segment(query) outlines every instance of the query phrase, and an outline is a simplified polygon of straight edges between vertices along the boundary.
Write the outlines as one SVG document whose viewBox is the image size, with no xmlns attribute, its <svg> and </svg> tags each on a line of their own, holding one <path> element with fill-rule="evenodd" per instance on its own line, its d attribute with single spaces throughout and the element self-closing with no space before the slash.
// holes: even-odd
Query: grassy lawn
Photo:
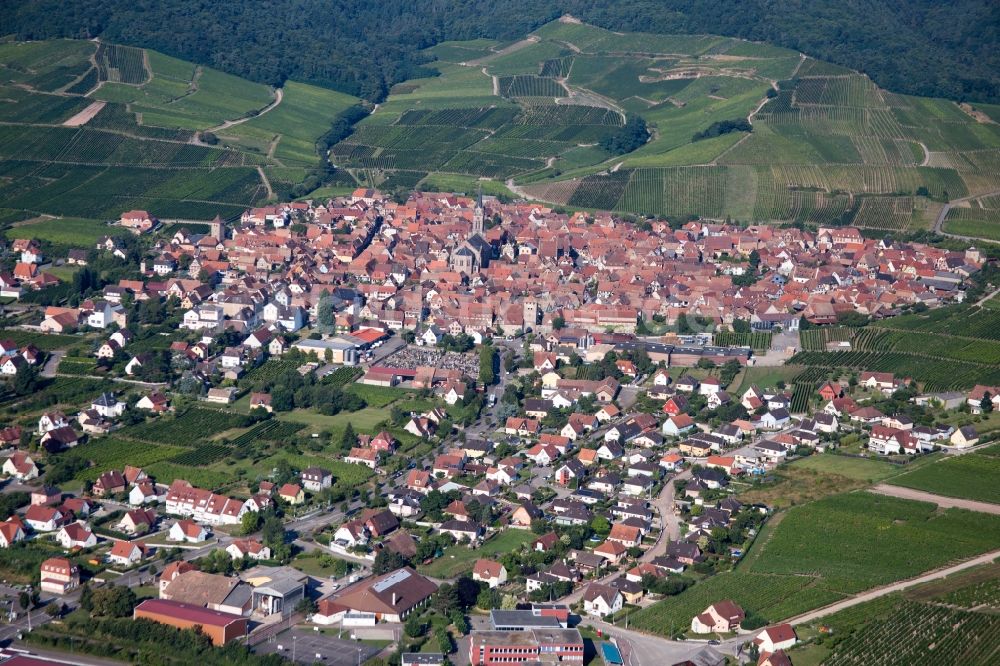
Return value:
<svg viewBox="0 0 1000 666">
<path fill-rule="evenodd" d="M 741 396 L 753 383 L 762 388 L 775 388 L 778 381 L 783 381 L 790 385 L 796 376 L 802 372 L 804 367 L 796 365 L 785 365 L 783 366 L 770 366 L 748 367 L 734 380 L 733 385 L 737 387 L 735 391 L 730 391 L 730 395 Z"/>
<path fill-rule="evenodd" d="M 482 558 L 490 558 L 519 549 L 523 545 L 537 537 L 531 531 L 515 529 L 507 529 L 476 549 L 471 549 L 466 545 L 456 544 L 446 549 L 441 557 L 435 560 L 429 565 L 419 567 L 420 572 L 428 576 L 439 578 L 451 578 L 470 570 L 475 560 Z"/>
<path fill-rule="evenodd" d="M 373 431 L 377 424 L 389 418 L 387 410 L 370 406 L 356 412 L 344 412 L 331 416 L 326 416 L 310 410 L 296 410 L 281 414 L 279 419 L 304 424 L 318 430 L 324 430 L 332 432 L 341 432 L 349 422 L 356 432 L 366 432 Z"/>
<path fill-rule="evenodd" d="M 90 248 L 103 236 L 107 235 L 111 229 L 99 220 L 76 218 L 39 218 L 13 227 L 4 232 L 7 238 L 11 239 L 24 238 L 32 238 L 48 241 L 55 244 L 68 246 Z"/>
<path fill-rule="evenodd" d="M 883 461 L 876 460 L 855 458 L 826 453 L 809 456 L 805 458 L 794 462 L 788 467 L 813 470 L 818 472 L 831 473 L 857 480 L 875 483 L 900 472 L 900 467 Z"/>
<path fill-rule="evenodd" d="M 995 503 L 1000 503 L 1000 458 L 992 456 L 973 453 L 959 456 L 952 456 L 932 465 L 925 465 L 920 468 L 893 478 L 891 484 L 952 497 Z"/>
</svg>

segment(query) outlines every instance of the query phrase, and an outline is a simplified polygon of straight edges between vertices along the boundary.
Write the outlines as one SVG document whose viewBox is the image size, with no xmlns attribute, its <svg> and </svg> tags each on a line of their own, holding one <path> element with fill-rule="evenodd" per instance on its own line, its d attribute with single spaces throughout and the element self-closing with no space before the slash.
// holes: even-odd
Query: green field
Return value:
<svg viewBox="0 0 1000 666">
<path fill-rule="evenodd" d="M 455 577 L 464 572 L 470 571 L 475 561 L 481 558 L 494 558 L 506 553 L 518 550 L 522 546 L 537 537 L 529 530 L 509 529 L 500 533 L 476 549 L 471 549 L 466 545 L 457 544 L 445 549 L 442 556 L 434 560 L 431 564 L 418 567 L 421 573 L 436 578 L 450 578 Z"/>
<path fill-rule="evenodd" d="M 338 114 L 358 100 L 348 95 L 293 82 L 284 84 L 281 103 L 270 109 L 279 94 L 267 86 L 144 49 L 88 41 L 56 40 L 47 42 L 0 44 L 0 194 L 6 209 L 69 219 L 62 231 L 42 222 L 37 225 L 38 236 L 59 243 L 89 245 L 93 232 L 79 218 L 103 221 L 117 218 L 124 209 L 146 209 L 163 218 L 200 219 L 231 218 L 268 197 L 268 184 L 277 196 L 306 180 L 308 170 L 319 163 L 317 140 L 330 129 Z M 210 129 L 225 134 L 215 146 L 196 141 L 196 133 Z M 93 104 L 97 105 L 89 118 L 72 119 Z"/>
<path fill-rule="evenodd" d="M 949 457 L 935 464 L 925 466 L 892 479 L 891 484 L 947 496 L 1000 504 L 1000 458 L 994 456 L 972 453 Z"/>
<path fill-rule="evenodd" d="M 101 222 L 97 220 L 74 218 L 43 218 L 38 220 L 12 227 L 6 230 L 4 234 L 8 239 L 23 238 L 31 238 L 48 241 L 56 245 L 90 249 L 102 237 L 108 235 L 109 229 Z"/>
<path fill-rule="evenodd" d="M 952 509 L 940 511 L 933 505 L 858 492 L 836 495 L 791 508 L 771 519 L 734 573 L 716 575 L 674 596 L 633 614 L 630 619 L 637 627 L 663 634 L 688 626 L 692 616 L 714 601 L 730 597 L 772 623 L 824 605 L 844 596 L 908 577 L 995 548 L 1000 536 L 1000 517 Z M 870 476 L 869 471 L 855 472 Z"/>
</svg>

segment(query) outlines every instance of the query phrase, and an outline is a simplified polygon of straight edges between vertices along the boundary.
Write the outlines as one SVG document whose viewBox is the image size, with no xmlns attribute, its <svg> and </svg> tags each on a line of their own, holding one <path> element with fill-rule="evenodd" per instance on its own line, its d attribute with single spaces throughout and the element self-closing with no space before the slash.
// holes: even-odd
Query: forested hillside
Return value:
<svg viewBox="0 0 1000 666">
<path fill-rule="evenodd" d="M 384 0 L 374 3 L 361 0 L 274 0 L 265 5 L 248 0 L 174 0 L 168 3 L 145 0 L 80 0 L 76 2 L 0 0 L 0 33 L 26 39 L 99 36 L 110 41 L 149 47 L 260 82 L 279 85 L 289 78 L 331 87 L 374 100 L 382 100 L 391 85 L 421 75 L 428 58 L 419 51 L 442 41 L 478 38 L 514 39 L 567 12 L 593 24 L 615 30 L 672 33 L 711 33 L 769 42 L 868 73 L 877 84 L 894 92 L 977 101 L 1000 102 L 1000 4 L 992 0 L 957 0 L 945 4 L 934 0 L 801 0 L 790 4 L 761 0 L 620 0 L 612 3 L 583 0 L 496 0 L 479 2 Z"/>
</svg>

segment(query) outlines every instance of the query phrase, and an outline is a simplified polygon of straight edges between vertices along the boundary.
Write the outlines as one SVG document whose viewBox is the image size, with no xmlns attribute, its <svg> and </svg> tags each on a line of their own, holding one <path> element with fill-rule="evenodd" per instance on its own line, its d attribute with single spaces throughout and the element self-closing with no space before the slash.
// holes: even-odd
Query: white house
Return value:
<svg viewBox="0 0 1000 666">
<path fill-rule="evenodd" d="M 473 570 L 473 580 L 478 581 L 485 582 L 490 588 L 494 588 L 505 583 L 508 576 L 506 568 L 500 563 L 495 561 L 484 559 L 480 559 L 476 561 Z"/>
<path fill-rule="evenodd" d="M 179 520 L 174 523 L 169 530 L 167 538 L 172 541 L 180 542 L 197 543 L 205 541 L 209 535 L 208 529 L 190 520 Z"/>
<path fill-rule="evenodd" d="M 246 558 L 256 560 L 266 560 L 271 558 L 271 551 L 269 547 L 254 539 L 237 539 L 226 548 L 226 552 L 230 555 L 233 560 Z"/>
<path fill-rule="evenodd" d="M 786 623 L 767 627 L 755 637 L 754 642 L 758 647 L 761 653 L 772 653 L 778 650 L 786 650 L 794 646 L 797 642 L 797 638 L 793 627 Z"/>
<path fill-rule="evenodd" d="M 127 406 L 125 402 L 118 400 L 112 393 L 104 392 L 96 399 L 91 404 L 91 408 L 98 412 L 102 416 L 106 418 L 115 418 L 121 416 L 124 412 Z"/>
<path fill-rule="evenodd" d="M 613 614 L 622 609 L 624 601 L 622 595 L 619 590 L 611 586 L 598 583 L 591 583 L 587 588 L 583 596 L 584 610 L 588 615 L 599 617 L 605 617 Z"/>
<path fill-rule="evenodd" d="M 88 548 L 97 544 L 97 537 L 83 524 L 77 522 L 66 525 L 59 529 L 55 536 L 56 540 L 64 549 L 69 550 L 76 548 Z"/>
</svg>

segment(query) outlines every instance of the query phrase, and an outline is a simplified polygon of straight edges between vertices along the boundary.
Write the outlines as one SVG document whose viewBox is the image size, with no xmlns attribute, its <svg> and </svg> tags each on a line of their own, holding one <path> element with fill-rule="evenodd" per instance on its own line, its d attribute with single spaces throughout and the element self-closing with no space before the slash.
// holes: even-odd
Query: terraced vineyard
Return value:
<svg viewBox="0 0 1000 666">
<path fill-rule="evenodd" d="M 788 359 L 790 363 L 827 369 L 844 368 L 881 372 L 889 372 L 902 377 L 911 377 L 921 385 L 925 391 L 938 391 L 968 389 L 977 384 L 995 385 L 1000 382 L 1000 367 L 942 359 L 932 359 L 922 355 L 893 352 L 865 352 L 846 351 L 833 353 L 815 352 L 801 352 Z"/>
<path fill-rule="evenodd" d="M 44 214 L 101 220 L 117 218 L 124 209 L 147 209 L 162 218 L 211 219 L 218 215 L 230 219 L 268 195 L 257 167 L 274 168 L 272 188 L 286 193 L 307 176 L 304 168 L 318 164 L 317 142 L 339 113 L 358 100 L 349 96 L 288 81 L 280 105 L 262 114 L 277 98 L 271 88 L 143 49 L 88 41 L 57 40 L 46 42 L 0 44 L 0 193 L 6 208 Z M 197 133 L 235 122 L 216 147 L 197 142 Z M 298 171 L 285 170 L 294 163 Z"/>
<path fill-rule="evenodd" d="M 766 332 L 756 331 L 748 333 L 727 332 L 715 333 L 713 336 L 713 344 L 724 346 L 750 346 L 754 351 L 761 352 L 770 349 L 771 343 L 771 332 Z"/>
</svg>

